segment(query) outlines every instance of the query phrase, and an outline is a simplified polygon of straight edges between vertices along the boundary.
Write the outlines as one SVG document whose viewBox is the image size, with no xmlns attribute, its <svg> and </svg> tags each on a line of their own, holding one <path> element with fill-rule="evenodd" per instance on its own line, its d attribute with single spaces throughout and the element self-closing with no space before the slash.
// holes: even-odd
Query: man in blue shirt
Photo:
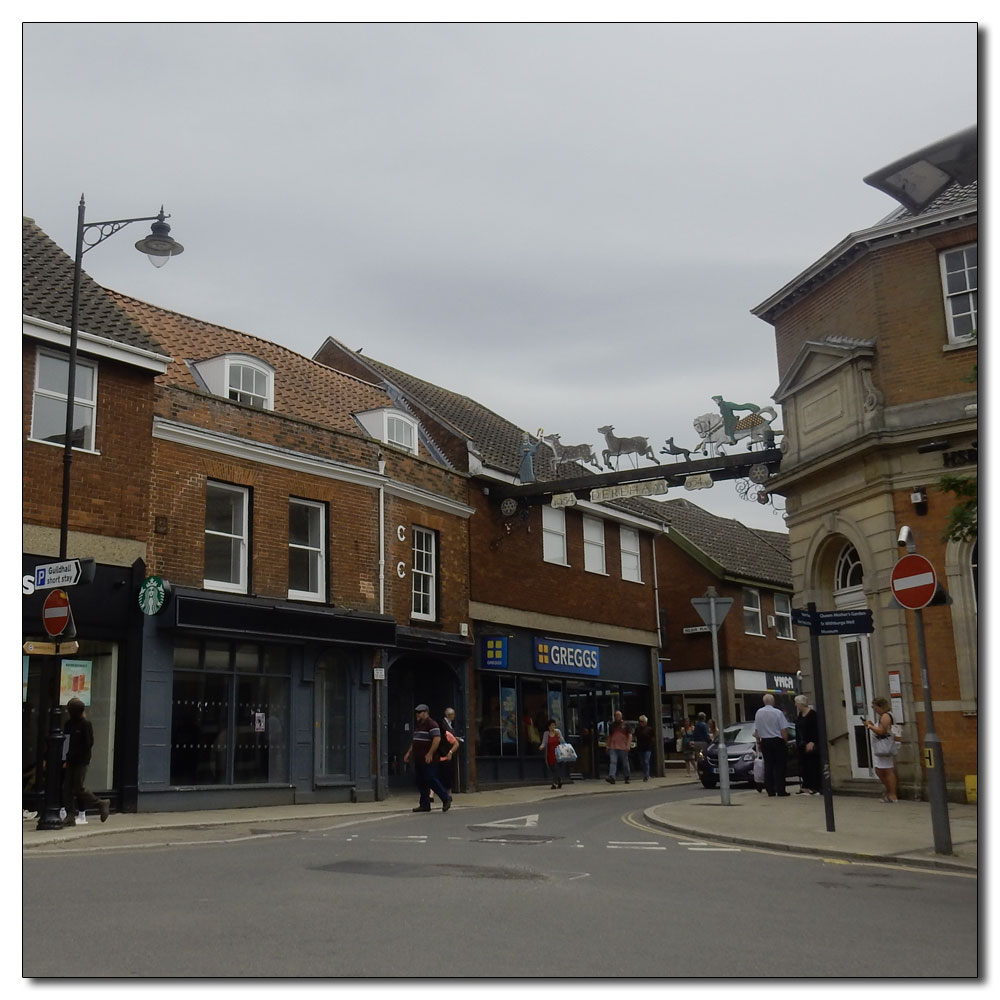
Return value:
<svg viewBox="0 0 1000 1000">
<path fill-rule="evenodd" d="M 765 773 L 765 789 L 769 797 L 789 795 L 785 790 L 785 780 L 787 756 L 788 722 L 783 713 L 775 707 L 775 700 L 773 695 L 769 693 L 764 695 L 762 707 L 756 712 L 754 734 L 758 751 L 763 754 Z"/>
</svg>

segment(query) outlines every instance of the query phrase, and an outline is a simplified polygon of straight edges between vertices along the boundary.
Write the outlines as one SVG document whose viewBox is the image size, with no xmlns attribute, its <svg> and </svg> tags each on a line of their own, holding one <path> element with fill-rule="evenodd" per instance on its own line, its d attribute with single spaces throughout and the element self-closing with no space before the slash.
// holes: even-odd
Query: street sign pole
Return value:
<svg viewBox="0 0 1000 1000">
<path fill-rule="evenodd" d="M 717 634 L 718 629 L 733 604 L 733 598 L 719 598 L 714 587 L 710 586 L 703 598 L 692 598 L 691 602 L 705 624 L 709 626 L 712 638 L 714 685 L 718 710 L 718 723 L 719 735 L 717 744 L 721 799 L 722 805 L 730 805 L 729 767 L 724 734 L 725 726 L 723 698 Z"/>
<path fill-rule="evenodd" d="M 927 772 L 933 834 L 936 854 L 949 855 L 953 854 L 947 800 L 947 790 L 943 755 L 940 740 L 936 733 L 928 671 L 925 635 L 922 609 L 915 610 L 918 653 L 920 664 L 926 725 L 924 744 L 925 767 Z"/>
<path fill-rule="evenodd" d="M 44 656 L 43 661 L 43 690 L 48 691 L 49 719 L 49 726 L 45 760 L 44 804 L 39 811 L 39 817 L 36 829 L 43 830 L 61 829 L 62 821 L 59 814 L 61 797 L 63 736 L 59 698 L 61 674 L 61 658 L 54 656 Z"/>
<path fill-rule="evenodd" d="M 835 826 L 826 724 L 826 718 L 817 621 L 817 610 L 814 602 L 809 602 L 807 606 L 811 622 L 809 630 L 810 634 L 810 649 L 815 690 L 819 746 L 821 764 L 822 786 L 825 808 L 826 830 L 835 833 Z"/>
</svg>

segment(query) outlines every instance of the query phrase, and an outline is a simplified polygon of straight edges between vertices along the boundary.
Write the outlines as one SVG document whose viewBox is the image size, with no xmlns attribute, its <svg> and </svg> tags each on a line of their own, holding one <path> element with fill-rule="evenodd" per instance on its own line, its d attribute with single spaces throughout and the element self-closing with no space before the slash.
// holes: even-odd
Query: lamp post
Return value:
<svg viewBox="0 0 1000 1000">
<path fill-rule="evenodd" d="M 135 244 L 137 250 L 146 254 L 155 267 L 161 267 L 173 256 L 182 253 L 184 248 L 169 236 L 169 228 L 162 206 L 157 216 L 112 220 L 89 223 L 85 221 L 85 198 L 81 195 L 78 211 L 74 266 L 66 395 L 66 414 L 63 459 L 63 472 L 59 551 L 60 562 L 67 558 L 72 458 L 74 431 L 74 413 L 82 259 L 85 253 L 133 222 L 152 222 L 151 234 Z M 38 829 L 54 829 L 61 826 L 59 815 L 63 735 L 59 702 L 60 672 L 58 657 L 46 657 L 49 676 L 42 689 L 48 691 L 49 711 L 49 733 L 46 757 L 46 773 L 44 805 L 39 814 Z"/>
</svg>

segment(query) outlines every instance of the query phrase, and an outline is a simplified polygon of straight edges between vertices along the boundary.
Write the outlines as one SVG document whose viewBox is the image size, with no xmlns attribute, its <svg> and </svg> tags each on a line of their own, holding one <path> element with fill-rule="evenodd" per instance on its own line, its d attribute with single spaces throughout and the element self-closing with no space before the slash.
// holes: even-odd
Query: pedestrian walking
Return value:
<svg viewBox="0 0 1000 1000">
<path fill-rule="evenodd" d="M 692 743 L 694 728 L 691 718 L 687 718 L 683 723 L 680 744 L 686 770 L 687 776 L 697 776 L 697 769 L 695 759 L 695 751 Z"/>
<path fill-rule="evenodd" d="M 796 724 L 796 741 L 800 768 L 801 786 L 797 794 L 818 794 L 821 790 L 821 759 L 819 751 L 819 730 L 817 713 L 809 704 L 806 696 L 799 694 L 794 700 L 798 716 Z"/>
<path fill-rule="evenodd" d="M 710 735 L 705 712 L 698 712 L 691 737 L 691 746 L 696 760 L 699 752 L 703 753 L 707 748 L 710 741 Z"/>
<path fill-rule="evenodd" d="M 84 702 L 77 698 L 71 698 L 66 707 L 69 717 L 63 726 L 64 742 L 62 795 L 66 816 L 62 824 L 67 827 L 76 825 L 78 810 L 98 809 L 102 824 L 109 818 L 110 802 L 105 799 L 100 799 L 85 787 L 86 773 L 91 760 L 94 737 L 92 723 L 86 718 Z"/>
<path fill-rule="evenodd" d="M 450 796 L 454 787 L 454 758 L 458 751 L 459 745 L 458 739 L 446 723 L 442 721 L 441 726 L 442 737 L 437 750 L 437 777 Z M 433 792 L 430 797 L 433 799 Z"/>
<path fill-rule="evenodd" d="M 787 762 L 787 741 L 788 723 L 783 713 L 775 707 L 775 700 L 773 695 L 769 693 L 764 695 L 762 707 L 756 711 L 754 734 L 758 751 L 762 753 L 764 760 L 764 787 L 769 797 L 779 796 L 783 797 L 789 794 L 785 789 L 785 778 Z"/>
<path fill-rule="evenodd" d="M 644 715 L 640 715 L 638 720 L 639 724 L 635 732 L 637 748 L 644 782 L 649 780 L 651 760 L 655 735 L 654 731 L 648 724 L 648 718 Z"/>
<path fill-rule="evenodd" d="M 448 811 L 452 803 L 452 798 L 448 791 L 443 787 L 436 774 L 436 753 L 441 740 L 441 730 L 439 724 L 429 716 L 429 707 L 425 704 L 420 704 L 415 707 L 416 720 L 410 745 L 403 757 L 405 764 L 413 757 L 416 784 L 419 792 L 419 804 L 411 811 L 416 812 L 431 812 L 430 800 L 432 789 L 442 799 L 442 811 Z"/>
<path fill-rule="evenodd" d="M 719 736 L 719 729 L 715 720 L 711 718 L 708 720 L 709 742 L 714 743 L 718 742 Z"/>
<path fill-rule="evenodd" d="M 550 718 L 546 723 L 546 727 L 541 736 L 540 750 L 543 754 L 547 776 L 550 780 L 552 789 L 562 788 L 562 775 L 565 765 L 556 758 L 556 747 L 565 741 L 561 732 L 558 728 L 555 720 Z"/>
<path fill-rule="evenodd" d="M 871 704 L 878 720 L 876 724 L 869 720 L 865 720 L 865 728 L 869 730 L 875 738 L 872 742 L 873 769 L 885 789 L 880 801 L 887 804 L 897 802 L 897 779 L 893 749 L 895 738 L 892 730 L 893 720 L 888 699 L 881 697 L 876 697 Z"/>
<path fill-rule="evenodd" d="M 609 774 L 605 780 L 612 784 L 616 784 L 616 774 L 619 769 L 623 772 L 625 784 L 630 782 L 630 766 L 628 757 L 631 744 L 631 729 L 623 719 L 621 710 L 614 713 L 614 721 L 609 728 L 606 744 L 609 755 Z"/>
</svg>

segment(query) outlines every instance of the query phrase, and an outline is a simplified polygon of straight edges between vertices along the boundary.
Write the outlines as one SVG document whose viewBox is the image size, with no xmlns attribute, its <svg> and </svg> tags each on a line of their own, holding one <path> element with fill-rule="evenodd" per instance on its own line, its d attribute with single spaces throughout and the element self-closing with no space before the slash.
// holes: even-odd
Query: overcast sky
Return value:
<svg viewBox="0 0 1000 1000">
<path fill-rule="evenodd" d="M 311 356 L 327 336 L 437 384 L 468 394 L 520 426 L 604 448 L 596 427 L 610 422 L 621 436 L 645 435 L 658 453 L 667 437 L 692 448 L 694 416 L 715 410 L 711 396 L 766 405 L 778 382 L 772 329 L 749 312 L 851 232 L 873 225 L 898 204 L 863 183 L 862 176 L 977 120 L 977 37 L 975 24 L 404 23 L 400 24 L 26 24 L 23 35 L 23 211 L 71 254 L 79 196 L 86 193 L 88 221 L 156 214 L 162 202 L 185 253 L 157 271 L 132 249 L 147 230 L 138 224 L 87 254 L 84 269 L 101 284 L 157 305 L 273 340 Z M 772 508 L 741 501 L 731 483 L 683 495 L 716 513 L 777 531 L 785 527 Z"/>
</svg>

